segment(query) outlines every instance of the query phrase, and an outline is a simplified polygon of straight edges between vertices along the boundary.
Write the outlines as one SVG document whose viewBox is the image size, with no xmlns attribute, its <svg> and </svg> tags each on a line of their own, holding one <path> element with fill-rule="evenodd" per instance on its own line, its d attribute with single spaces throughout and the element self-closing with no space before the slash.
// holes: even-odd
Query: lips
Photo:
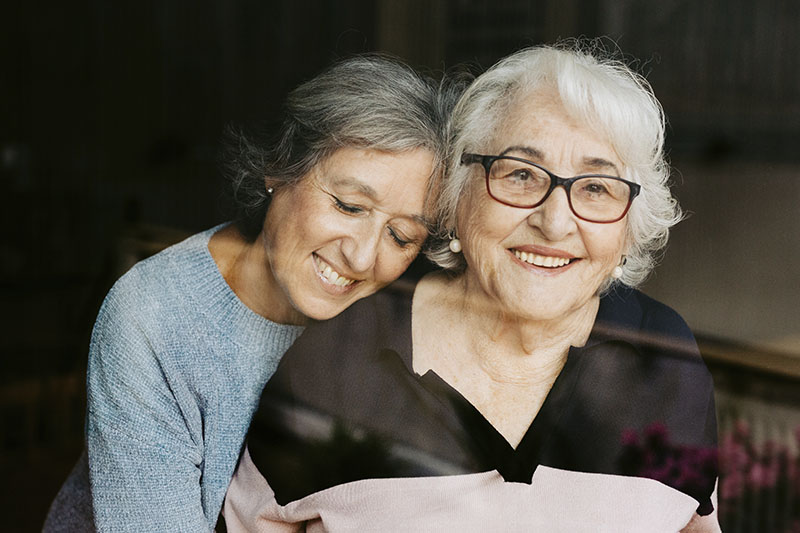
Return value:
<svg viewBox="0 0 800 533">
<path fill-rule="evenodd" d="M 570 264 L 575 258 L 539 254 L 532 252 L 527 252 L 515 249 L 510 249 L 520 261 L 543 268 L 559 268 Z"/>
<path fill-rule="evenodd" d="M 313 256 L 317 271 L 321 278 L 326 282 L 334 286 L 343 287 L 350 286 L 358 280 L 348 278 L 340 274 L 336 271 L 327 263 L 315 254 Z"/>
</svg>

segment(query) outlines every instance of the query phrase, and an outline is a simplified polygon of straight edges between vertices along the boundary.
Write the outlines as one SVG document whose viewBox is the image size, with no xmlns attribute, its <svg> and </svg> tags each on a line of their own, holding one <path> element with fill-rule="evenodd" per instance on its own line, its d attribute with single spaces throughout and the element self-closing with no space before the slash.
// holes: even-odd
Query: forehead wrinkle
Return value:
<svg viewBox="0 0 800 533">
<path fill-rule="evenodd" d="M 607 169 L 612 171 L 617 175 L 621 174 L 616 164 L 604 158 L 588 156 L 582 158 L 582 164 L 585 168 L 595 170 L 602 170 Z M 521 152 L 532 159 L 535 162 L 541 162 L 546 159 L 544 153 L 540 150 L 534 147 L 530 146 L 515 145 L 504 149 L 499 155 L 503 156 L 513 152 Z"/>
</svg>

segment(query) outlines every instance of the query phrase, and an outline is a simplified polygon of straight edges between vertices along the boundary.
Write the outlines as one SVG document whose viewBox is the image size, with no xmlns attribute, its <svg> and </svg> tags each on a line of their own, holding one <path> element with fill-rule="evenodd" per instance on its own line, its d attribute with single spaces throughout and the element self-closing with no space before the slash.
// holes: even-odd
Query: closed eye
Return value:
<svg viewBox="0 0 800 533">
<path fill-rule="evenodd" d="M 358 214 L 364 212 L 363 208 L 342 202 L 340 199 L 335 196 L 331 195 L 334 202 L 335 207 L 339 210 L 345 213 L 350 214 Z"/>
<path fill-rule="evenodd" d="M 391 227 L 387 227 L 388 232 L 397 245 L 402 248 L 405 248 L 411 244 L 412 244 L 412 241 L 405 238 L 397 231 Z"/>
</svg>

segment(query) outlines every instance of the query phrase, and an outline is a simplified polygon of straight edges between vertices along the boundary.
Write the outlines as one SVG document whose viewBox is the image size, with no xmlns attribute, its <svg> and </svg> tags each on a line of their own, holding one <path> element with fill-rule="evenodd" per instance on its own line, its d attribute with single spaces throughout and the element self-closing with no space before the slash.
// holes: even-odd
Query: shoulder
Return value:
<svg viewBox="0 0 800 533">
<path fill-rule="evenodd" d="M 139 294 L 142 290 L 147 293 L 158 292 L 175 285 L 179 281 L 189 276 L 205 274 L 212 268 L 214 264 L 208 249 L 209 238 L 216 228 L 193 235 L 178 243 L 168 247 L 152 256 L 136 263 L 133 267 L 120 277 L 114 285 L 111 292 L 123 294 L 127 292 Z"/>
<path fill-rule="evenodd" d="M 605 412 L 615 412 L 616 429 L 635 428 L 642 430 L 656 423 L 665 425 L 677 442 L 710 445 L 714 443 L 716 433 L 712 375 L 706 367 L 690 328 L 676 311 L 637 290 L 626 287 L 619 287 L 603 297 L 593 337 L 595 341 L 591 348 L 594 357 L 584 358 L 584 372 L 588 372 L 592 379 L 583 384 L 582 393 L 591 398 L 595 416 L 602 420 Z"/>
<path fill-rule="evenodd" d="M 628 374 L 642 379 L 656 390 L 655 382 L 664 384 L 664 392 L 689 388 L 708 392 L 713 387 L 711 376 L 703 360 L 693 334 L 686 322 L 675 310 L 637 290 L 626 287 L 620 287 L 603 297 L 596 325 L 593 334 L 598 341 L 611 341 L 603 344 L 608 351 L 610 346 L 627 347 L 626 351 L 640 356 L 628 359 L 637 371 Z"/>
<path fill-rule="evenodd" d="M 688 325 L 682 317 L 673 309 L 667 305 L 660 302 L 635 289 L 632 290 L 633 296 L 638 302 L 642 312 L 642 329 L 656 333 L 663 333 L 683 338 L 694 340 L 694 337 Z"/>
<path fill-rule="evenodd" d="M 155 316 L 154 311 L 165 308 L 186 306 L 187 285 L 202 283 L 203 279 L 211 278 L 216 273 L 207 246 L 209 237 L 217 228 L 212 229 L 193 235 L 182 241 L 165 249 L 154 255 L 137 263 L 116 281 L 105 298 L 101 313 L 111 311 L 132 313 L 143 318 Z"/>
<path fill-rule="evenodd" d="M 621 329 L 638 332 L 643 335 L 649 335 L 687 342 L 695 344 L 694 337 L 689 327 L 683 318 L 671 307 L 652 298 L 638 290 L 625 286 L 618 286 L 613 289 L 601 299 L 601 306 L 598 315 L 598 322 L 612 324 Z"/>
<path fill-rule="evenodd" d="M 373 294 L 355 302 L 335 317 L 308 327 L 304 335 L 312 333 L 322 328 L 332 328 L 383 329 L 396 326 L 398 322 L 410 317 L 410 305 L 415 292 L 416 283 L 405 281 L 392 283 L 393 284 Z"/>
<path fill-rule="evenodd" d="M 410 295 L 405 288 L 390 287 L 355 302 L 336 317 L 309 325 L 287 354 L 313 349 L 336 352 L 345 347 L 349 349 L 363 349 L 383 343 L 390 344 L 395 332 L 403 330 L 406 324 L 410 323 L 410 304 L 413 288 Z"/>
<path fill-rule="evenodd" d="M 401 353 L 408 352 L 410 345 L 410 296 L 405 292 L 387 288 L 375 294 L 357 301 L 337 316 L 328 320 L 310 324 L 284 355 L 267 388 L 294 387 L 298 383 L 311 384 L 327 387 L 343 387 L 358 375 L 368 380 L 370 369 L 386 350 Z"/>
<path fill-rule="evenodd" d="M 208 230 L 192 236 L 138 263 L 116 281 L 104 299 L 95 322 L 90 349 L 90 367 L 117 363 L 125 367 L 136 361 L 156 367 L 154 357 L 158 354 L 171 353 L 176 350 L 170 346 L 184 344 L 202 336 L 198 307 L 192 300 L 192 292 L 186 285 L 200 287 L 202 278 L 210 277 L 208 263 L 214 265 L 207 252 Z"/>
</svg>

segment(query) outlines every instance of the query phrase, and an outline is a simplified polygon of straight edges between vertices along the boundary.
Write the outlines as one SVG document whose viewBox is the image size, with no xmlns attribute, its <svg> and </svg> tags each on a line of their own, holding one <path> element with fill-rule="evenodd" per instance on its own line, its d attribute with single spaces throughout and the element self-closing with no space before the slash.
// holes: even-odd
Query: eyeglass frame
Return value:
<svg viewBox="0 0 800 533">
<path fill-rule="evenodd" d="M 485 176 L 486 190 L 490 197 L 501 204 L 516 208 L 531 209 L 542 205 L 549 197 L 554 190 L 559 186 L 563 187 L 566 193 L 569 207 L 571 211 L 577 218 L 591 223 L 606 224 L 617 222 L 626 216 L 634 200 L 642 190 L 640 185 L 617 176 L 598 174 L 587 174 L 566 178 L 560 177 L 538 164 L 525 159 L 514 156 L 502 155 L 497 156 L 483 155 L 471 153 L 464 153 L 461 157 L 461 165 L 480 163 L 485 168 Z M 540 201 L 531 205 L 517 205 L 501 200 L 492 194 L 489 180 L 491 166 L 496 160 L 507 159 L 524 163 L 537 168 L 546 173 L 550 179 L 550 187 Z M 612 220 L 605 221 L 598 221 L 583 217 L 576 212 L 572 204 L 571 195 L 571 185 L 578 180 L 593 177 L 611 179 L 623 182 L 629 186 L 630 190 L 628 201 L 624 210 L 620 216 Z"/>
</svg>

